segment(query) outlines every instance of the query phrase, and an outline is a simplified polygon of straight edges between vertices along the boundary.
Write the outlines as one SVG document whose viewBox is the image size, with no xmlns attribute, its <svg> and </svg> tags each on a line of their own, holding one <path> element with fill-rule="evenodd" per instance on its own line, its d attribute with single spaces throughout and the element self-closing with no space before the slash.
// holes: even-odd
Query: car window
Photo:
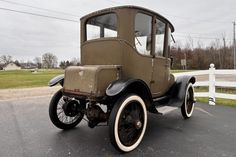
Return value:
<svg viewBox="0 0 236 157">
<path fill-rule="evenodd" d="M 89 40 L 101 38 L 112 37 L 117 37 L 117 17 L 115 13 L 109 13 L 104 15 L 93 17 L 87 20 L 86 25 L 86 39 Z"/>
<path fill-rule="evenodd" d="M 151 45 L 152 41 L 151 40 L 152 22 L 152 17 L 148 15 L 141 13 L 137 13 L 135 19 L 135 45 L 137 50 L 140 54 L 147 55 L 151 55 Z"/>
<path fill-rule="evenodd" d="M 164 46 L 165 36 L 166 24 L 158 19 L 156 19 L 156 25 L 157 29 L 156 27 L 155 44 L 155 56 L 164 56 Z"/>
</svg>

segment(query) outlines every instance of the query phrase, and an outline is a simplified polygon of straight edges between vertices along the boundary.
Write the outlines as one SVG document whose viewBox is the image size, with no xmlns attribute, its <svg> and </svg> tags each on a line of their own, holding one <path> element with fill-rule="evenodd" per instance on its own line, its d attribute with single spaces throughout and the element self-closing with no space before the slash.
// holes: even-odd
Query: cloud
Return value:
<svg viewBox="0 0 236 157">
<path fill-rule="evenodd" d="M 158 0 L 142 0 L 138 1 L 132 0 L 123 0 L 119 1 L 115 0 L 102 0 L 98 1 L 90 0 L 49 0 L 35 0 L 33 1 L 21 0 L 17 2 L 39 7 L 65 12 L 77 15 L 79 16 L 77 17 L 44 11 L 34 9 L 1 2 L 1 7 L 32 12 L 47 15 L 75 20 L 79 20 L 80 17 L 94 11 L 101 9 L 119 5 L 124 5 L 128 4 L 137 5 L 151 9 L 166 16 L 174 25 L 176 29 L 176 33 L 182 34 L 182 37 L 176 35 L 177 40 L 180 40 L 183 44 L 186 39 L 183 36 L 193 35 L 195 32 L 195 36 L 204 37 L 201 35 L 197 35 L 197 33 L 202 34 L 208 37 L 221 37 L 224 32 L 228 38 L 232 38 L 232 22 L 235 18 L 236 8 L 236 1 L 232 0 L 227 0 L 223 1 L 219 0 L 209 0 L 205 1 L 197 0 L 181 0 L 177 1 L 169 0 L 164 1 Z M 79 23 L 58 20 L 54 19 L 39 17 L 0 10 L 0 18 L 1 22 L 0 29 L 0 55 L 3 54 L 11 55 L 17 59 L 31 60 L 36 56 L 40 56 L 44 53 L 49 52 L 53 53 L 58 56 L 59 60 L 66 60 L 75 57 L 79 57 L 80 49 L 80 27 Z M 210 40 L 200 39 L 205 43 Z"/>
</svg>

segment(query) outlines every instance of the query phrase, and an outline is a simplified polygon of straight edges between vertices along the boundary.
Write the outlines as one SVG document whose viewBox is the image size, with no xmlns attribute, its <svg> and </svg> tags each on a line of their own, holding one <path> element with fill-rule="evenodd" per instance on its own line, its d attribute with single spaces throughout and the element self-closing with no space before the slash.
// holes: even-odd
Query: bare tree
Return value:
<svg viewBox="0 0 236 157">
<path fill-rule="evenodd" d="M 72 58 L 70 62 L 72 66 L 73 65 L 80 65 L 80 61 L 79 58 Z"/>
<path fill-rule="evenodd" d="M 2 55 L 0 58 L 0 63 L 5 64 L 10 64 L 8 63 L 13 62 L 12 56 L 8 55 Z"/>
<path fill-rule="evenodd" d="M 55 68 L 56 67 L 58 62 L 57 61 L 58 59 L 57 58 L 54 54 L 50 53 L 45 53 L 44 55 L 43 53 L 42 60 L 42 64 L 44 68 Z"/>
<path fill-rule="evenodd" d="M 37 67 L 39 70 L 42 66 L 42 62 L 40 57 L 35 57 L 33 61 L 34 61 L 34 62 L 37 66 Z"/>
<path fill-rule="evenodd" d="M 194 49 L 194 42 L 193 38 L 189 35 L 186 39 L 186 46 L 184 47 L 189 48 L 192 50 Z"/>
</svg>

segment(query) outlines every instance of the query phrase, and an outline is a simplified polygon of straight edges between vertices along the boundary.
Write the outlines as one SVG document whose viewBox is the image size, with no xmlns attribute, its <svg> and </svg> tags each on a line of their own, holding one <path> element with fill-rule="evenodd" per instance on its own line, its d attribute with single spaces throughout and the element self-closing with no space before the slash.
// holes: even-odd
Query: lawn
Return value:
<svg viewBox="0 0 236 157">
<path fill-rule="evenodd" d="M 216 98 L 216 105 L 221 105 L 232 106 L 236 107 L 236 100 L 224 99 L 220 98 Z M 236 94 L 236 89 L 234 88 L 228 88 L 216 87 L 216 92 L 219 93 L 235 94 Z M 208 87 L 195 87 L 195 92 L 208 92 Z M 201 102 L 208 103 L 208 98 L 196 97 L 198 98 L 196 98 L 198 102 Z"/>
<path fill-rule="evenodd" d="M 177 73 L 190 72 L 194 70 L 171 70 L 171 73 Z"/>
<path fill-rule="evenodd" d="M 15 88 L 30 87 L 34 87 L 47 86 L 49 80 L 53 78 L 53 77 L 64 73 L 64 71 L 59 69 L 48 70 L 41 70 L 41 69 L 37 72 L 36 73 L 29 70 L 24 70 L 6 71 L 0 71 L 0 89 Z"/>
<path fill-rule="evenodd" d="M 32 87 L 36 87 L 47 86 L 49 80 L 53 78 L 53 77 L 64 73 L 64 70 L 58 69 L 51 69 L 47 70 L 43 69 L 41 69 L 36 73 L 35 73 L 29 70 L 25 70 L 7 71 L 0 71 L 0 89 L 17 88 Z M 235 100 L 221 99 L 216 99 L 216 103 L 219 104 L 230 106 L 235 106 L 236 108 L 236 102 Z M 217 88 L 216 91 L 221 93 L 225 93 L 236 94 L 236 89 L 231 89 Z M 197 92 L 207 92 L 209 88 L 205 87 L 199 87 L 194 89 Z M 208 102 L 208 98 L 197 98 L 197 101 L 202 102 Z M 172 70 L 172 73 L 187 72 L 190 70 Z"/>
</svg>

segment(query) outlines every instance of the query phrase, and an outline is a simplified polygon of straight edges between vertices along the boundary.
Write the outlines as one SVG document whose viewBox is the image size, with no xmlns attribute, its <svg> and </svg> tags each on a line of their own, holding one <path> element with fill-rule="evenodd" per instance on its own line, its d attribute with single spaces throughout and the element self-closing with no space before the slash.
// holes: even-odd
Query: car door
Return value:
<svg viewBox="0 0 236 157">
<path fill-rule="evenodd" d="M 153 28 L 154 33 L 153 36 L 154 40 L 153 61 L 153 70 L 151 84 L 151 90 L 153 97 L 157 97 L 163 95 L 167 91 L 168 87 L 168 74 L 170 67 L 170 62 L 167 56 L 167 50 L 165 47 L 165 42 L 167 42 L 166 37 L 167 39 L 166 32 L 167 24 L 161 20 L 157 18 L 155 18 L 155 20 Z"/>
</svg>

